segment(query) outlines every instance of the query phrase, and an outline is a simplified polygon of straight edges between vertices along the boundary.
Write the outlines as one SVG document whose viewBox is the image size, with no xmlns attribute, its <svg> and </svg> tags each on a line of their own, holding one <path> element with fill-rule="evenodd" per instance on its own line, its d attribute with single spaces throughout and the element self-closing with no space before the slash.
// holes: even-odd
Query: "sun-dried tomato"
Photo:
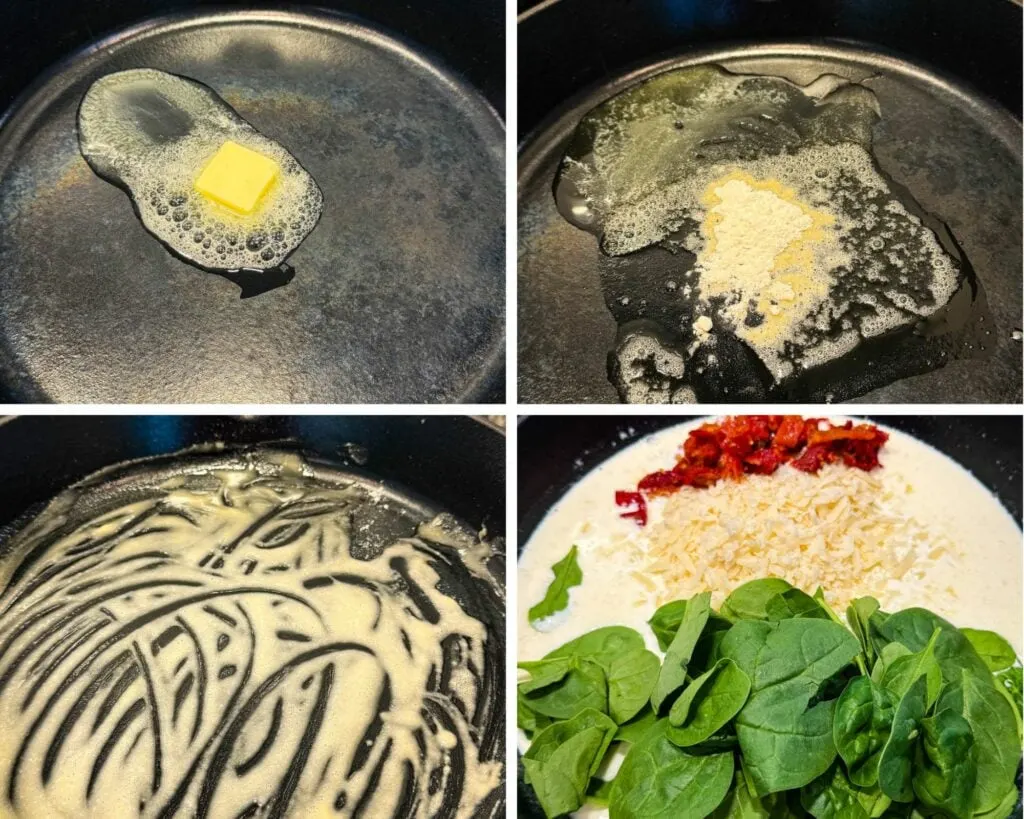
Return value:
<svg viewBox="0 0 1024 819">
<path fill-rule="evenodd" d="M 621 518 L 634 519 L 641 526 L 645 526 L 647 522 L 647 507 L 645 498 L 641 492 L 616 491 L 615 496 L 616 505 L 626 507 L 634 507 L 633 509 L 620 513 Z"/>
<path fill-rule="evenodd" d="M 635 508 L 622 513 L 623 517 L 635 519 L 641 527 L 647 520 L 646 495 L 672 494 L 683 487 L 706 488 L 722 480 L 739 480 L 748 474 L 771 475 L 787 462 L 800 471 L 816 474 L 827 464 L 841 462 L 847 466 L 867 471 L 879 467 L 879 451 L 888 439 L 888 435 L 873 425 L 848 422 L 835 426 L 823 419 L 794 416 L 751 416 L 729 416 L 718 423 L 706 423 L 690 432 L 674 468 L 650 473 L 640 481 L 636 492 L 616 492 L 616 504 Z"/>
<path fill-rule="evenodd" d="M 806 448 L 801 456 L 791 461 L 791 467 L 807 473 L 817 474 L 824 465 L 831 462 L 835 459 L 834 454 L 825 444 L 815 444 Z"/>
<path fill-rule="evenodd" d="M 785 461 L 785 456 L 779 450 L 772 448 L 765 448 L 749 454 L 744 460 L 743 464 L 748 472 L 767 475 L 775 472 Z"/>
<path fill-rule="evenodd" d="M 804 444 L 806 440 L 806 430 L 804 420 L 801 416 L 785 416 L 776 431 L 773 444 L 776 448 L 786 450 L 796 449 Z"/>
<path fill-rule="evenodd" d="M 717 461 L 721 451 L 719 440 L 721 431 L 717 424 L 705 424 L 690 433 L 683 445 L 684 459 L 694 463 L 713 464 Z"/>
<path fill-rule="evenodd" d="M 645 476 L 639 483 L 638 490 L 651 494 L 655 494 L 674 491 L 683 485 L 679 475 L 673 470 L 661 470 Z"/>
</svg>

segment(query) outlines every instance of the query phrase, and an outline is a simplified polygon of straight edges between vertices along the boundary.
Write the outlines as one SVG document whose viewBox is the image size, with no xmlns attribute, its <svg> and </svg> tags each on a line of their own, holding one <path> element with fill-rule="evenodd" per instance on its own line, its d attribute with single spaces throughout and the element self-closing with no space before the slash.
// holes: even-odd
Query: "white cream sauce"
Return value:
<svg viewBox="0 0 1024 819">
<path fill-rule="evenodd" d="M 625 625 L 642 633 L 649 649 L 661 654 L 647 623 L 656 608 L 658 594 L 630 574 L 643 569 L 643 562 L 630 557 L 628 549 L 612 550 L 620 558 L 609 558 L 610 545 L 637 540 L 637 523 L 622 517 L 614 502 L 615 490 L 632 490 L 643 476 L 655 470 L 671 468 L 688 432 L 704 420 L 668 428 L 638 440 L 582 477 L 548 513 L 529 540 L 518 562 L 518 659 L 535 660 L 577 636 L 605 625 Z M 903 496 L 907 515 L 930 524 L 962 548 L 958 559 L 943 562 L 935 568 L 944 576 L 932 578 L 932 587 L 953 589 L 956 594 L 924 597 L 893 607 L 884 590 L 864 590 L 890 609 L 920 604 L 958 625 L 996 630 L 1022 654 L 1022 532 L 997 499 L 969 472 L 947 456 L 910 436 L 883 426 L 891 437 L 880 452 L 882 479 L 902 488 L 907 483 L 913 490 Z M 571 589 L 569 609 L 541 624 L 544 632 L 529 623 L 528 609 L 542 598 L 553 576 L 550 567 L 564 556 L 572 544 L 576 544 L 583 583 Z M 585 805 L 579 816 L 606 816 L 608 811 Z M 648 500 L 650 519 L 657 522 L 661 501 Z M 729 590 L 715 590 L 717 605 Z M 527 747 L 525 735 L 520 735 L 521 750 Z"/>
<path fill-rule="evenodd" d="M 148 498 L 126 502 L 85 521 L 64 498 L 29 525 L 0 569 L 0 726 L 0 817 L 155 817 L 174 805 L 176 817 L 429 817 L 445 811 L 469 818 L 503 781 L 499 748 L 481 749 L 482 722 L 500 722 L 504 703 L 495 702 L 492 678 L 500 677 L 502 659 L 487 650 L 488 628 L 438 586 L 443 573 L 455 584 L 466 570 L 456 556 L 416 537 L 397 541 L 366 560 L 350 551 L 351 514 L 362 504 L 374 502 L 360 486 L 340 487 L 303 479 L 293 463 L 282 462 L 275 475 L 240 469 L 170 480 Z M 38 560 L 24 560 L 38 546 Z"/>
</svg>

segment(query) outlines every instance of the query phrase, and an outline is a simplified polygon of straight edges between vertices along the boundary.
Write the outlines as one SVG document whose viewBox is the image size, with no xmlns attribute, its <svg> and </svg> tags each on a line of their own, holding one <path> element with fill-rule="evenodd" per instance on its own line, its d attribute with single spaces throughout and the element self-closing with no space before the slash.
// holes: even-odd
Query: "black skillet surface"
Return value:
<svg viewBox="0 0 1024 819">
<path fill-rule="evenodd" d="M 8 401 L 127 402 L 441 402 L 501 400 L 504 334 L 503 127 L 487 100 L 429 53 L 353 17 L 293 11 L 186 13 L 135 24 L 74 55 L 42 77 L 0 125 L 0 399 Z M 106 72 L 149 66 L 193 77 L 211 86 L 260 131 L 284 144 L 310 172 L 326 194 L 324 213 L 316 229 L 289 259 L 290 271 L 280 276 L 210 275 L 174 258 L 142 228 L 125 193 L 95 177 L 79 154 L 74 124 L 78 103 L 91 82 Z M 463 63 L 484 74 L 472 49 L 461 49 Z"/>
<path fill-rule="evenodd" d="M 949 225 L 983 283 L 995 323 L 978 358 L 958 361 L 942 369 L 900 380 L 859 396 L 864 402 L 1018 402 L 1021 397 L 1020 339 L 1014 337 L 1021 323 L 1021 226 L 1020 71 L 1021 13 L 1009 0 L 986 0 L 965 16 L 963 4 L 922 2 L 866 3 L 838 0 L 814 3 L 735 1 L 718 4 L 669 4 L 652 0 L 608 3 L 581 15 L 575 0 L 561 0 L 524 14 L 520 23 L 520 122 L 523 128 L 519 180 L 519 397 L 527 403 L 612 402 L 618 400 L 606 372 L 606 355 L 614 344 L 616 325 L 603 300 L 597 274 L 598 252 L 594 238 L 570 226 L 556 212 L 550 188 L 567 140 L 583 113 L 623 88 L 655 72 L 695 62 L 719 62 L 736 68 L 812 79 L 827 69 L 856 79 L 881 74 L 867 83 L 880 99 L 883 115 L 875 130 L 875 153 L 885 171 L 908 187 L 918 202 Z"/>
<path fill-rule="evenodd" d="M 375 550 L 415 534 L 418 526 L 443 512 L 454 514 L 469 534 L 486 527 L 492 537 L 502 535 L 504 523 L 504 436 L 487 425 L 466 417 L 407 418 L 325 417 L 284 417 L 244 418 L 187 416 L 55 417 L 28 416 L 8 420 L 0 426 L 0 552 L 15 539 L 6 537 L 40 511 L 41 505 L 71 483 L 83 486 L 71 515 L 89 518 L 130 498 L 144 497 L 170 477 L 207 469 L 229 468 L 246 463 L 239 454 L 255 445 L 302 453 L 318 481 L 343 485 L 356 484 L 383 495 L 382 502 L 357 505 L 352 514 L 353 549 Z M 501 669 L 504 663 L 504 608 L 489 584 L 467 585 L 458 572 L 441 575 L 450 595 L 489 628 L 489 669 Z M 487 704 L 480 709 L 496 709 L 499 720 L 483 718 L 477 743 L 485 759 L 504 759 L 504 678 L 499 674 L 487 689 Z M 504 789 L 499 787 L 479 806 L 479 817 L 504 816 Z M 487 563 L 497 580 L 504 584 L 504 555 L 498 552 Z M 80 478 L 102 466 L 104 471 L 80 483 Z M 216 441 L 225 447 L 209 447 Z"/>
<path fill-rule="evenodd" d="M 654 416 L 632 417 L 593 416 L 568 418 L 552 416 L 533 416 L 522 421 L 518 428 L 518 550 L 519 554 L 547 513 L 574 485 L 599 464 L 648 434 L 691 420 L 696 416 Z M 1020 526 L 1022 520 L 1022 472 L 1021 453 L 1024 436 L 1020 416 L 875 416 L 870 419 L 916 437 L 959 463 L 996 496 Z M 524 783 L 520 764 L 518 784 L 519 819 L 543 819 L 544 815 L 530 787 Z M 1013 816 L 1020 817 L 1023 811 L 1019 801 Z"/>
</svg>

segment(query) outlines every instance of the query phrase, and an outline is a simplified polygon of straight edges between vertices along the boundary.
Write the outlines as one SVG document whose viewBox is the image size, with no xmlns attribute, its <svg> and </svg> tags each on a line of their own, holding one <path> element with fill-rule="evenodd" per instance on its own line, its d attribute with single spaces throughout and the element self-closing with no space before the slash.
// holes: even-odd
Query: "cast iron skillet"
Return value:
<svg viewBox="0 0 1024 819">
<path fill-rule="evenodd" d="M 276 444 L 295 446 L 319 459 L 363 471 L 424 497 L 474 527 L 485 526 L 491 535 L 505 535 L 504 437 L 488 425 L 467 417 L 274 416 L 262 417 L 178 416 L 24 416 L 6 419 L 0 427 L 0 529 L 75 482 L 100 469 L 129 460 L 169 454 L 198 445 L 216 442 L 232 445 Z"/>
<path fill-rule="evenodd" d="M 186 416 L 52 417 L 32 416 L 0 420 L 0 555 L 4 550 L 8 533 L 26 523 L 60 490 L 103 467 L 104 475 L 89 482 L 94 497 L 120 498 L 159 475 L 174 474 L 182 465 L 199 466 L 233 461 L 231 451 L 262 445 L 276 450 L 299 451 L 317 472 L 328 480 L 351 481 L 383 492 L 387 502 L 362 511 L 361 522 L 353 524 L 366 540 L 388 543 L 414 534 L 418 524 L 446 511 L 475 532 L 485 527 L 492 541 L 504 533 L 504 436 L 487 424 L 465 417 L 412 418 L 408 417 L 279 417 L 247 418 Z M 479 594 L 468 587 L 451 592 L 468 595 L 463 605 L 488 625 L 491 641 L 487 651 L 504 661 L 504 611 L 494 594 Z M 499 722 L 483 723 L 481 741 L 497 759 L 503 759 L 504 685 L 500 673 L 494 694 Z M 481 807 L 481 816 L 504 816 L 504 788 L 498 788 Z M 504 555 L 499 548 L 487 564 L 499 583 L 504 583 Z M 215 442 L 226 445 L 222 448 L 203 447 Z"/>
<path fill-rule="evenodd" d="M 967 6 L 955 0 L 813 0 L 731 0 L 719 3 L 677 3 L 664 0 L 618 0 L 594 5 L 583 0 L 555 0 L 529 6 L 519 20 L 519 395 L 527 403 L 598 403 L 618 400 L 607 375 L 606 357 L 615 340 L 616 325 L 606 305 L 614 294 L 598 285 L 595 239 L 567 224 L 555 211 L 550 187 L 566 141 L 580 118 L 596 104 L 650 74 L 694 61 L 720 63 L 738 70 L 783 75 L 835 71 L 856 80 L 879 74 L 867 83 L 879 97 L 884 115 L 875 129 L 875 153 L 884 171 L 908 187 L 917 201 L 949 226 L 977 272 L 992 311 L 981 342 L 960 352 L 978 357 L 883 384 L 834 376 L 836 401 L 899 402 L 960 402 L 1015 403 L 1020 400 L 1021 222 L 1020 75 L 1021 10 L 1012 0 L 987 0 Z M 795 400 L 825 401 L 830 384 L 820 394 Z M 722 401 L 734 401 L 737 384 Z"/>
<path fill-rule="evenodd" d="M 695 416 L 583 417 L 532 416 L 522 421 L 518 429 L 518 543 L 520 552 L 551 507 L 591 470 L 640 438 L 662 429 L 692 420 Z M 1019 416 L 877 416 L 870 419 L 913 436 L 960 463 L 991 491 L 1020 525 L 1022 520 L 1022 474 L 1021 451 L 1024 437 Z M 544 815 L 531 788 L 524 782 L 520 763 L 518 787 L 519 816 L 523 819 L 543 819 Z M 1013 815 L 1020 817 L 1023 811 L 1019 802 Z"/>
<path fill-rule="evenodd" d="M 259 8 L 155 0 L 46 5 L 19 0 L 0 7 L 0 64 L 0 290 L 0 400 L 7 402 L 140 403 L 333 403 L 501 401 L 504 381 L 504 130 L 499 115 L 504 78 L 501 2 L 452 3 L 439 10 L 393 2 L 334 2 L 331 9 L 280 4 Z M 327 197 L 320 222 L 279 271 L 210 275 L 174 257 L 143 229 L 124 193 L 94 176 L 78 153 L 74 122 L 78 104 L 92 81 L 112 71 L 149 66 L 194 78 L 211 86 L 260 131 L 284 144 L 313 176 Z"/>
</svg>

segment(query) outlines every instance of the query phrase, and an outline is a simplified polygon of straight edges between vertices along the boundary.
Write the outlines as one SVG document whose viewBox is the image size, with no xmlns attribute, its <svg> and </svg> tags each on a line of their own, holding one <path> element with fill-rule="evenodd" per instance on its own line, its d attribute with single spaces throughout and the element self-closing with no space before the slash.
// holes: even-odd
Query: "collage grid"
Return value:
<svg viewBox="0 0 1024 819">
<path fill-rule="evenodd" d="M 895 4 L 854 0 L 327 0 L 313 4 L 191 0 L 0 3 L 0 726 L 0 818 L 191 817 L 538 819 L 1007 819 L 1021 816 L 1021 655 L 1024 651 L 1024 248 L 1021 113 L 1024 43 L 1021 0 L 903 0 Z"/>
</svg>

